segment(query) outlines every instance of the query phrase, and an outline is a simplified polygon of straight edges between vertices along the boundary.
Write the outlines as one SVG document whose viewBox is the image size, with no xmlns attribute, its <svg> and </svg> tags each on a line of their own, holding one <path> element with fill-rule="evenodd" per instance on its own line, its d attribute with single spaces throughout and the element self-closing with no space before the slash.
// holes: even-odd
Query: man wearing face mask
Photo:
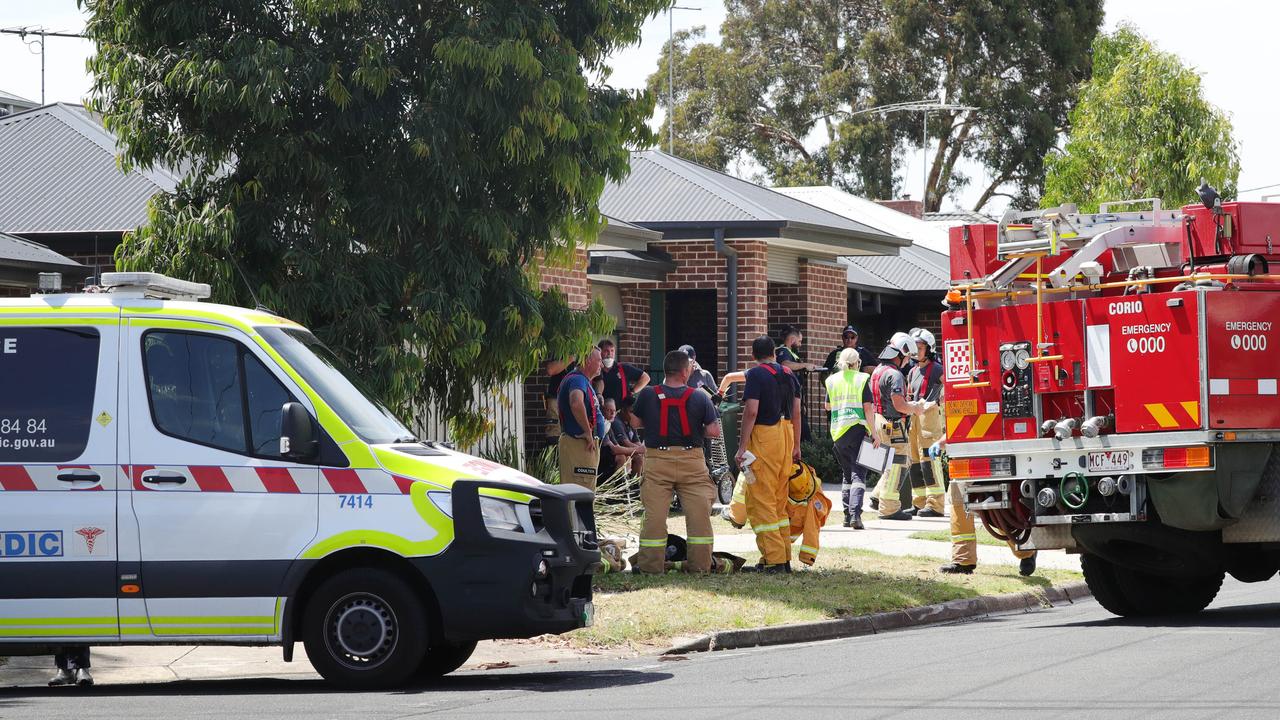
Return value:
<svg viewBox="0 0 1280 720">
<path fill-rule="evenodd" d="M 619 411 L 624 417 L 624 421 L 629 419 L 630 409 L 638 392 L 649 384 L 650 376 L 641 368 L 633 364 L 618 362 L 615 344 L 613 340 L 606 338 L 598 342 L 603 367 L 601 374 L 603 385 L 603 400 L 614 400 Z"/>
</svg>

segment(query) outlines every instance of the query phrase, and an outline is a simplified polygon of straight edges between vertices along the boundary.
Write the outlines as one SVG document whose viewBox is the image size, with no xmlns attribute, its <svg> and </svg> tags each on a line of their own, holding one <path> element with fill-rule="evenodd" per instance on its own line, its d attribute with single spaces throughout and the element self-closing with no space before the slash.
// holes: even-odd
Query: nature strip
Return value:
<svg viewBox="0 0 1280 720">
<path fill-rule="evenodd" d="M 868 635 L 906 628 L 1011 612 L 1035 610 L 1064 603 L 1071 603 L 1092 595 L 1084 581 L 1048 587 L 1044 592 L 1031 591 L 953 600 L 942 603 L 868 615 L 757 628 L 719 631 L 669 648 L 663 655 L 676 655 L 698 652 L 798 643 Z"/>
</svg>

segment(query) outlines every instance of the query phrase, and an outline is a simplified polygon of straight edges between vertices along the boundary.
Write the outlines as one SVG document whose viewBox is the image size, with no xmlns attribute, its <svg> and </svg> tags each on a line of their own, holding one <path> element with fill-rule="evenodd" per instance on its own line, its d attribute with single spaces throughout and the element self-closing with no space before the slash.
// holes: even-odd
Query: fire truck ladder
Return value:
<svg viewBox="0 0 1280 720">
<path fill-rule="evenodd" d="M 1102 203 L 1097 213 L 1080 214 L 1075 204 L 1065 204 L 1056 208 L 1028 213 L 1008 211 L 1000 222 L 996 254 L 1007 261 L 986 279 L 985 286 L 994 290 L 1007 287 L 1017 280 L 1040 258 L 1057 255 L 1067 249 L 1073 254 L 1046 278 L 1037 271 L 1036 281 L 1047 279 L 1056 287 L 1066 287 L 1073 282 L 1085 264 L 1093 262 L 1105 252 L 1119 246 L 1134 246 L 1136 257 L 1159 257 L 1152 264 L 1180 263 L 1180 252 L 1176 246 L 1180 244 L 1181 214 L 1180 210 L 1163 210 L 1159 198 Z M 1150 210 L 1115 212 L 1113 208 L 1138 203 L 1150 203 Z"/>
<path fill-rule="evenodd" d="M 1032 280 L 1036 306 L 1035 354 L 1028 362 L 1048 362 L 1062 359 L 1062 354 L 1048 354 L 1054 343 L 1044 341 L 1043 297 L 1047 280 L 1058 289 L 1069 287 L 1082 274 L 1095 283 L 1101 275 L 1100 269 L 1094 274 L 1084 272 L 1106 251 L 1130 245 L 1130 265 L 1166 266 L 1180 264 L 1181 212 L 1163 210 L 1160 198 L 1101 203 L 1097 213 L 1081 214 L 1075 204 L 1065 204 L 1055 208 L 1027 213 L 1009 210 L 998 225 L 997 256 L 1006 262 L 987 277 L 964 286 L 967 334 L 970 358 L 974 357 L 972 326 L 967 320 L 972 311 L 973 290 L 1000 291 L 1019 281 Z M 1058 255 L 1069 250 L 1072 255 L 1047 275 L 1042 270 L 1043 258 Z M 956 387 L 985 387 L 989 382 L 979 381 L 977 371 L 971 371 L 970 381 Z M 1118 212 L 1115 207 L 1150 203 L 1150 210 Z M 1034 266 L 1034 275 L 1025 273 Z"/>
</svg>

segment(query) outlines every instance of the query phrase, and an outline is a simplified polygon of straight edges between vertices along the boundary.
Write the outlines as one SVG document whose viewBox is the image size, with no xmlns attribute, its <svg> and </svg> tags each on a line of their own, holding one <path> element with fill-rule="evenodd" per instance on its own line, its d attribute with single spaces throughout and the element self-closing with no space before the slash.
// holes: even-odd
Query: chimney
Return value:
<svg viewBox="0 0 1280 720">
<path fill-rule="evenodd" d="M 922 219 L 923 209 L 923 202 L 911 199 L 908 195 L 900 199 L 890 200 L 875 200 L 876 203 L 919 219 Z"/>
</svg>

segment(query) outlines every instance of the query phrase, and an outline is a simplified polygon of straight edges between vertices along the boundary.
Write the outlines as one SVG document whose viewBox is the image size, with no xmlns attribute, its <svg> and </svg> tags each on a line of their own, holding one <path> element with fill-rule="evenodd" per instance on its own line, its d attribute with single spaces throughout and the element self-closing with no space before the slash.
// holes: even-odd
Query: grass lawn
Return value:
<svg viewBox="0 0 1280 720">
<path fill-rule="evenodd" d="M 951 538 L 948 530 L 938 530 L 936 531 L 921 531 L 913 533 L 907 537 L 911 539 L 917 539 L 951 543 Z M 1002 547 L 1007 547 L 1007 543 L 994 537 L 988 532 L 984 526 L 978 522 L 976 532 L 976 539 L 978 544 Z"/>
<path fill-rule="evenodd" d="M 595 625 L 564 636 L 570 644 L 581 647 L 666 646 L 675 638 L 701 635 L 715 630 L 756 627 L 874 613 L 972 597 L 1038 589 L 1081 579 L 1080 573 L 1046 569 L 1029 578 L 1020 577 L 1015 566 L 982 566 L 971 576 L 945 576 L 936 572 L 936 558 L 890 556 L 864 550 L 822 549 L 816 568 L 783 575 L 742 574 L 722 576 L 695 576 L 679 574 L 647 576 L 625 573 L 596 578 Z M 748 556 L 748 563 L 754 563 L 759 556 Z"/>
</svg>

